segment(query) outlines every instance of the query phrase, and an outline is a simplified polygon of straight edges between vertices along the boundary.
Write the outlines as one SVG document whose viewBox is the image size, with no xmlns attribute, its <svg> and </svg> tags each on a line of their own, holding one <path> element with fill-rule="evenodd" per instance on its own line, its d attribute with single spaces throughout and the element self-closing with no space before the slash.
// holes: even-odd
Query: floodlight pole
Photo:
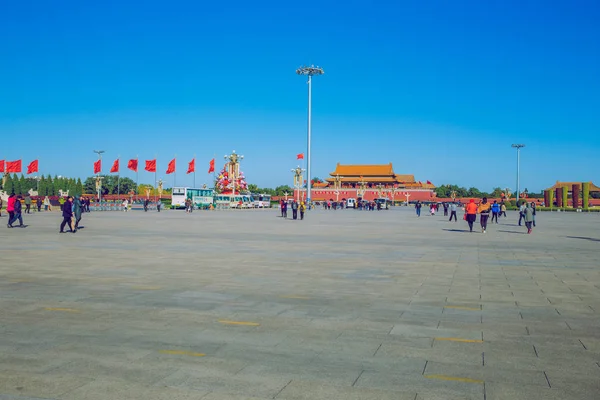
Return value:
<svg viewBox="0 0 600 400">
<path fill-rule="evenodd" d="M 312 188 L 311 161 L 311 140 L 312 118 L 312 75 L 321 75 L 325 72 L 323 69 L 317 66 L 312 65 L 309 67 L 307 66 L 298 68 L 295 72 L 299 75 L 308 75 L 307 85 L 308 83 L 308 115 L 307 138 L 307 203 L 310 209 L 311 200 L 312 196 L 311 192 Z"/>
<path fill-rule="evenodd" d="M 512 144 L 511 147 L 517 149 L 517 185 L 516 202 L 517 206 L 519 204 L 520 190 L 520 149 L 526 146 L 523 144 Z"/>
</svg>

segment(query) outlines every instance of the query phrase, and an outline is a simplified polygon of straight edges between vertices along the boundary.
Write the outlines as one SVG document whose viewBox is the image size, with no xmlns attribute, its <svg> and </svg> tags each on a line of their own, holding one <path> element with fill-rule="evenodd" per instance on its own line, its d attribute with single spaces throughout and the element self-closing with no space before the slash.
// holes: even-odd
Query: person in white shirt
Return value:
<svg viewBox="0 0 600 400">
<path fill-rule="evenodd" d="M 126 212 L 128 211 L 128 201 L 129 200 L 125 199 L 122 204 L 123 206 L 123 211 Z"/>
</svg>

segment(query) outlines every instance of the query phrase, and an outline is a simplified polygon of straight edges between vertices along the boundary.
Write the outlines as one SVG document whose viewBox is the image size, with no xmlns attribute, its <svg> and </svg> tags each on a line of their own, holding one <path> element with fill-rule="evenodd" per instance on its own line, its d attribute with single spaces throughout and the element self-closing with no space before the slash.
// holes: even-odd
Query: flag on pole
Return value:
<svg viewBox="0 0 600 400">
<path fill-rule="evenodd" d="M 187 174 L 189 174 L 195 172 L 195 158 L 188 163 L 188 167 Z"/>
<path fill-rule="evenodd" d="M 152 159 L 154 160 L 146 160 L 145 163 L 145 170 L 149 172 L 156 172 L 156 159 Z"/>
<path fill-rule="evenodd" d="M 127 168 L 135 172 L 139 171 L 138 170 L 138 160 L 136 159 L 131 159 L 128 161 L 128 165 Z"/>
<path fill-rule="evenodd" d="M 30 174 L 38 172 L 38 160 L 34 160 L 28 165 L 27 170 L 27 174 Z"/>
<path fill-rule="evenodd" d="M 110 173 L 119 173 L 119 159 L 116 159 L 113 164 L 110 170 Z"/>
<path fill-rule="evenodd" d="M 168 167 L 166 173 L 166 174 L 170 174 L 175 172 L 176 168 L 176 160 L 175 158 L 169 162 Z"/>
<path fill-rule="evenodd" d="M 5 168 L 5 172 L 8 173 L 21 173 L 22 169 L 22 162 L 21 160 L 17 160 L 15 161 L 6 161 Z"/>
<path fill-rule="evenodd" d="M 101 171 L 101 161 L 100 159 L 95 162 L 94 163 L 94 174 L 99 174 Z"/>
<path fill-rule="evenodd" d="M 432 185 L 432 183 L 428 180 L 426 182 L 428 185 Z"/>
<path fill-rule="evenodd" d="M 208 173 L 213 173 L 215 170 L 215 160 L 214 158 L 210 161 Z"/>
<path fill-rule="evenodd" d="M 5 160 L 0 160 L 0 173 L 4 173 L 5 171 Z"/>
<path fill-rule="evenodd" d="M 300 153 L 298 154 L 297 155 L 297 159 L 304 159 L 304 153 Z"/>
</svg>

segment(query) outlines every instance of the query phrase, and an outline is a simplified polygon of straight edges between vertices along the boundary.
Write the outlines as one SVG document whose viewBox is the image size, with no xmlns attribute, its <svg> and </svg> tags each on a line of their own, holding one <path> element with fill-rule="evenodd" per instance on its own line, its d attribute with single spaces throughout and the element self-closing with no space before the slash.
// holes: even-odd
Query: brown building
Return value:
<svg viewBox="0 0 600 400">
<path fill-rule="evenodd" d="M 326 184 L 321 184 L 320 187 L 334 187 L 335 178 L 339 176 L 341 179 L 341 188 L 359 188 L 362 181 L 367 188 L 378 188 L 380 185 L 387 189 L 394 187 L 398 189 L 435 189 L 435 187 L 429 180 L 424 183 L 415 181 L 414 175 L 405 174 L 401 175 L 394 172 L 392 163 L 377 165 L 342 165 L 337 162 L 336 169 L 330 173 L 331 177 L 326 179 Z"/>
</svg>

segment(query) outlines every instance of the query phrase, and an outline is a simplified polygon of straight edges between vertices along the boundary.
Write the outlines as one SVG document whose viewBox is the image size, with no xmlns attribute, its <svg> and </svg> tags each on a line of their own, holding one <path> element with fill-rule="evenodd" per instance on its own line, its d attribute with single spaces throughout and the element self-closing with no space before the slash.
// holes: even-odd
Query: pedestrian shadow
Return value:
<svg viewBox="0 0 600 400">
<path fill-rule="evenodd" d="M 591 241 L 600 242 L 600 239 L 588 237 L 569 236 L 566 236 L 566 238 L 579 239 Z"/>
<path fill-rule="evenodd" d="M 499 230 L 497 231 L 500 232 L 508 233 L 519 234 L 528 234 L 525 232 L 513 231 Z"/>
<path fill-rule="evenodd" d="M 455 229 L 442 229 L 445 231 L 452 232 L 467 233 L 471 232 L 469 230 Z"/>
</svg>

